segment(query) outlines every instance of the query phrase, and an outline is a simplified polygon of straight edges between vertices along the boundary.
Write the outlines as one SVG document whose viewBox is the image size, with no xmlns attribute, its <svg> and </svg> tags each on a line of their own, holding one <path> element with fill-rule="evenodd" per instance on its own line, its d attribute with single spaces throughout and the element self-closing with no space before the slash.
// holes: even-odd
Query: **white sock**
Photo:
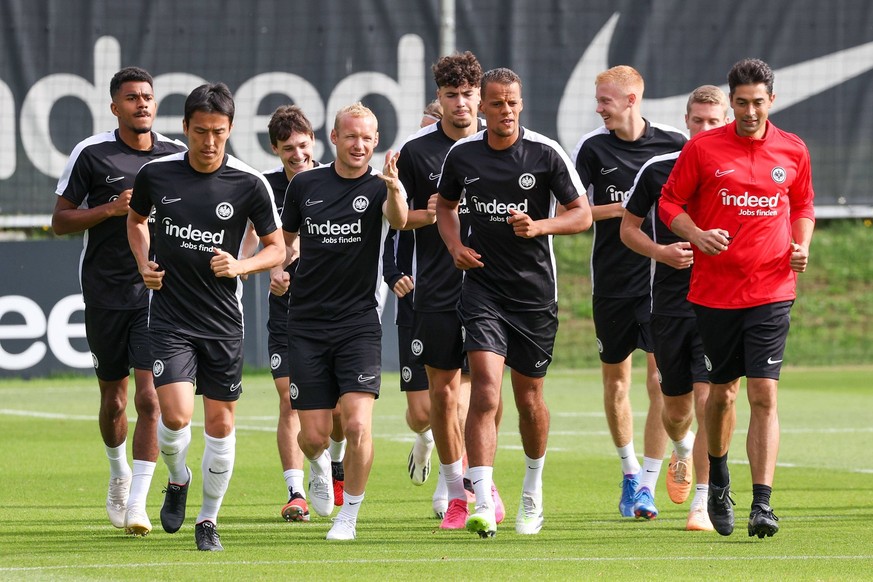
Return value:
<svg viewBox="0 0 873 582">
<path fill-rule="evenodd" d="M 328 450 L 330 456 L 330 460 L 334 462 L 339 462 L 343 461 L 346 449 L 347 440 L 345 439 L 339 441 L 335 441 L 331 437 Z"/>
<path fill-rule="evenodd" d="M 222 438 L 211 437 L 204 432 L 205 444 L 202 462 L 203 484 L 203 503 L 195 523 L 200 523 L 207 520 L 217 524 L 217 516 L 232 475 L 235 457 L 235 430 L 229 435 Z"/>
<path fill-rule="evenodd" d="M 191 439 L 191 431 L 190 424 L 177 431 L 171 430 L 164 425 L 161 418 L 159 419 L 157 435 L 160 452 L 169 472 L 169 482 L 176 484 L 184 484 L 188 482 L 189 476 L 186 466 L 186 458 Z"/>
<path fill-rule="evenodd" d="M 708 484 L 697 484 L 695 490 L 695 495 L 691 503 L 691 507 L 702 506 L 706 507 L 707 502 L 708 492 L 709 487 Z"/>
<path fill-rule="evenodd" d="M 331 455 L 329 450 L 325 450 L 317 459 L 310 459 L 310 480 L 314 476 L 326 477 L 328 480 L 332 479 L 331 462 Z"/>
<path fill-rule="evenodd" d="M 633 441 L 624 446 L 615 448 L 621 460 L 622 468 L 622 473 L 625 475 L 634 475 L 640 472 L 640 466 L 635 454 Z"/>
<path fill-rule="evenodd" d="M 106 454 L 109 461 L 111 478 L 126 478 L 131 476 L 131 469 L 127 462 L 126 449 L 126 438 L 118 447 L 111 447 L 104 445 Z"/>
<path fill-rule="evenodd" d="M 643 468 L 640 474 L 638 490 L 647 487 L 654 497 L 655 489 L 663 462 L 663 459 L 655 459 L 648 457 L 644 457 Z"/>
<path fill-rule="evenodd" d="M 299 493 L 305 497 L 305 491 L 303 486 L 304 472 L 302 469 L 290 469 L 283 472 L 283 474 L 286 485 L 286 491 L 291 491 Z"/>
<path fill-rule="evenodd" d="M 448 499 L 466 499 L 466 492 L 463 483 L 463 464 L 461 459 L 449 464 L 440 464 L 440 473 L 445 481 Z"/>
<path fill-rule="evenodd" d="M 440 467 L 438 471 L 438 475 L 437 482 L 433 496 L 433 500 L 443 498 L 449 499 L 448 494 L 448 490 L 445 478 L 443 472 Z M 463 488 L 463 485 L 460 486 Z"/>
<path fill-rule="evenodd" d="M 137 460 L 133 461 L 132 479 L 128 502 L 128 507 L 137 507 L 144 510 L 147 496 L 155 470 L 156 463 L 147 461 Z"/>
<path fill-rule="evenodd" d="M 691 457 L 694 443 L 695 441 L 695 434 L 689 430 L 682 439 L 678 441 L 673 441 L 674 449 L 678 458 L 687 458 Z"/>
<path fill-rule="evenodd" d="M 477 467 L 469 467 L 467 473 L 468 478 L 471 480 L 476 498 L 476 509 L 486 505 L 492 511 L 494 511 L 494 502 L 492 496 L 493 472 L 493 467 L 489 466 L 479 466 Z"/>
<path fill-rule="evenodd" d="M 542 477 L 545 459 L 545 455 L 537 459 L 533 459 L 525 455 L 526 468 L 525 475 L 523 482 L 523 493 L 530 495 L 536 494 L 542 492 Z"/>
<path fill-rule="evenodd" d="M 344 493 L 344 502 L 338 514 L 336 519 L 342 518 L 356 520 L 358 516 L 358 513 L 365 495 L 364 493 L 356 496 Z"/>
</svg>

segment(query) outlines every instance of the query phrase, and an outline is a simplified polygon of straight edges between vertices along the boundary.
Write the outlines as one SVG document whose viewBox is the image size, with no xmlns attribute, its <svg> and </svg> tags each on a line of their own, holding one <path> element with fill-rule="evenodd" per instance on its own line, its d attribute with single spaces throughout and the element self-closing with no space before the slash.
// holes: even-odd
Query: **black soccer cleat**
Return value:
<svg viewBox="0 0 873 582">
<path fill-rule="evenodd" d="M 216 529 L 215 524 L 210 521 L 204 521 L 195 525 L 195 540 L 199 551 L 223 551 L 224 548 L 220 542 L 220 537 Z"/>
<path fill-rule="evenodd" d="M 748 533 L 750 537 L 757 535 L 760 540 L 766 536 L 771 537 L 778 531 L 779 527 L 777 523 L 779 518 L 774 514 L 772 509 L 769 505 L 763 504 L 753 504 L 750 514 L 748 525 Z"/>
<path fill-rule="evenodd" d="M 185 519 L 187 495 L 191 481 L 191 471 L 186 467 L 189 477 L 187 482 L 181 485 L 168 482 L 166 489 L 164 489 L 165 497 L 163 504 L 160 511 L 160 518 L 163 529 L 168 533 L 175 533 L 180 529 Z"/>
<path fill-rule="evenodd" d="M 714 486 L 710 483 L 708 494 L 707 508 L 709 517 L 716 531 L 723 536 L 727 536 L 732 534 L 734 527 L 734 513 L 733 508 L 734 502 L 730 495 L 730 485 L 723 487 Z"/>
</svg>

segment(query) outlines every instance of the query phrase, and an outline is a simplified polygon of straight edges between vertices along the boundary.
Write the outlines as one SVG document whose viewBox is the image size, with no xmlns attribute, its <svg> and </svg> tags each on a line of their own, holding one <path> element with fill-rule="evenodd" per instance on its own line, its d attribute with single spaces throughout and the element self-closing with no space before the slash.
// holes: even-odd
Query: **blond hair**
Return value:
<svg viewBox="0 0 873 582">
<path fill-rule="evenodd" d="M 726 95 L 719 87 L 712 85 L 702 85 L 694 90 L 689 96 L 686 107 L 686 112 L 690 113 L 691 107 L 693 103 L 720 105 L 723 108 L 726 115 L 729 107 L 729 103 Z"/>
<path fill-rule="evenodd" d="M 644 87 L 644 81 L 639 72 L 632 67 L 625 65 L 618 65 L 598 74 L 595 81 L 595 86 L 602 84 L 612 84 L 620 88 L 629 93 L 635 93 L 638 98 L 642 98 Z"/>
<path fill-rule="evenodd" d="M 335 117 L 334 129 L 338 131 L 340 119 L 345 116 L 349 116 L 358 118 L 365 117 L 373 117 L 373 119 L 377 121 L 375 114 L 367 107 L 360 102 L 356 102 L 339 110 Z"/>
</svg>

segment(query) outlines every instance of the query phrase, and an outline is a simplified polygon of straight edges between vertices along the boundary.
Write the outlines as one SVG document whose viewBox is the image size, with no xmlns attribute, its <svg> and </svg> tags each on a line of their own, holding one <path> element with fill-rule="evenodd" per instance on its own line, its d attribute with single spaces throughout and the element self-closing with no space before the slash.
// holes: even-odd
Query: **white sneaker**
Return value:
<svg viewBox="0 0 873 582">
<path fill-rule="evenodd" d="M 333 525 L 326 535 L 326 540 L 352 540 L 356 539 L 356 520 L 339 516 L 333 519 Z"/>
<path fill-rule="evenodd" d="M 429 442 L 420 434 L 415 436 L 415 441 L 408 457 L 408 471 L 413 484 L 419 486 L 424 484 L 428 479 L 431 469 L 431 455 L 434 448 L 434 442 L 432 438 Z"/>
<path fill-rule="evenodd" d="M 310 479 L 308 486 L 310 504 L 317 514 L 323 517 L 330 515 L 334 508 L 334 494 L 332 480 L 328 477 L 319 476 L 313 473 L 310 466 Z"/>
<path fill-rule="evenodd" d="M 496 536 L 497 525 L 494 508 L 484 505 L 477 505 L 474 513 L 468 517 L 465 524 L 466 530 L 472 533 L 476 533 L 482 538 L 488 538 Z"/>
<path fill-rule="evenodd" d="M 432 506 L 435 516 L 441 520 L 444 519 L 448 507 L 448 493 L 446 484 L 442 472 L 439 470 L 437 484 L 432 499 Z"/>
<path fill-rule="evenodd" d="M 152 528 L 152 525 L 148 517 L 144 508 L 129 507 L 126 513 L 124 526 L 125 533 L 137 536 L 145 536 L 149 534 Z"/>
<path fill-rule="evenodd" d="M 125 528 L 125 515 L 127 511 L 127 503 L 132 477 L 130 476 L 119 478 L 110 478 L 109 482 L 106 506 L 108 516 L 112 525 L 117 528 Z"/>
<path fill-rule="evenodd" d="M 539 533 L 543 525 L 544 521 L 542 502 L 541 494 L 536 496 L 532 496 L 527 494 L 523 494 L 520 503 L 516 519 L 515 527 L 518 534 L 527 535 L 534 535 Z"/>
</svg>

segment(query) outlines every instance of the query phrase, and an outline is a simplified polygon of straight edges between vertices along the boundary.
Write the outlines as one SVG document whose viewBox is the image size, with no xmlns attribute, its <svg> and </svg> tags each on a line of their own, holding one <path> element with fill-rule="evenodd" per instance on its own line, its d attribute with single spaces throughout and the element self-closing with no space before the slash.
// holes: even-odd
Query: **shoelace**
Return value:
<svg viewBox="0 0 873 582">
<path fill-rule="evenodd" d="M 538 516 L 538 512 L 537 505 L 532 497 L 527 495 L 523 495 L 522 500 L 523 510 L 526 518 L 534 518 Z"/>
<path fill-rule="evenodd" d="M 203 532 L 203 537 L 207 539 L 211 544 L 216 544 L 220 538 L 220 536 L 216 529 L 212 524 L 208 525 L 204 524 L 201 531 Z"/>
<path fill-rule="evenodd" d="M 326 479 L 315 479 L 312 484 L 312 490 L 311 495 L 321 497 L 326 499 L 329 498 L 329 485 Z"/>
<path fill-rule="evenodd" d="M 683 483 L 686 481 L 687 467 L 687 463 L 680 459 L 678 459 L 674 465 L 675 469 L 674 476 L 674 483 Z"/>
<path fill-rule="evenodd" d="M 336 526 L 340 527 L 346 532 L 350 532 L 354 533 L 356 528 L 356 520 L 338 516 L 331 519 L 332 523 Z"/>
<path fill-rule="evenodd" d="M 118 478 L 112 478 L 112 485 L 109 489 L 108 499 L 110 503 L 118 508 L 125 506 L 126 502 L 122 492 L 120 491 L 119 487 L 124 479 Z"/>
<path fill-rule="evenodd" d="M 724 499 L 727 498 L 731 505 L 735 506 L 735 502 L 730 495 L 730 489 L 726 487 L 722 492 L 720 496 L 717 496 L 717 498 L 720 503 L 724 503 Z"/>
</svg>

